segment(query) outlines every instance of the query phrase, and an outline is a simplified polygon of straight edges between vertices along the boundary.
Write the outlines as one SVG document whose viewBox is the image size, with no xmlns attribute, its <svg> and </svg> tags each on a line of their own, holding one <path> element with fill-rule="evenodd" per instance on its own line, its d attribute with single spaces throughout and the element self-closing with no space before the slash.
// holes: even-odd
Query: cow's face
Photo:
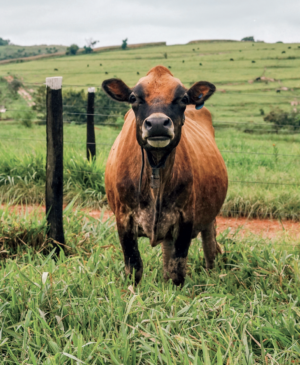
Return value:
<svg viewBox="0 0 300 365">
<path fill-rule="evenodd" d="M 188 104 L 193 104 L 200 107 L 215 91 L 215 86 L 207 82 L 201 81 L 194 84 L 190 89 L 186 89 L 182 84 L 179 79 L 173 77 L 170 71 L 163 66 L 156 66 L 148 72 L 147 76 L 140 79 L 136 86 L 131 89 L 121 80 L 117 79 L 113 79 L 105 80 L 102 85 L 105 92 L 116 100 L 130 103 L 135 114 L 136 118 L 136 126 L 137 140 L 140 145 L 147 150 L 164 150 L 169 151 L 178 145 L 181 137 L 181 129 L 184 123 L 184 112 Z"/>
</svg>

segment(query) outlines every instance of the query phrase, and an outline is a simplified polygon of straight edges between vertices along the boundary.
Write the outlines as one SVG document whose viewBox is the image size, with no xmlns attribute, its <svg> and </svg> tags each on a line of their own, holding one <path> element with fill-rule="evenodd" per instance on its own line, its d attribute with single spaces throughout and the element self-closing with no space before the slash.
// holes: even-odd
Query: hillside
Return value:
<svg viewBox="0 0 300 365">
<path fill-rule="evenodd" d="M 27 46 L 9 45 L 0 46 L 0 60 L 6 60 L 22 58 L 30 57 L 35 56 L 61 53 L 62 51 L 64 54 L 67 48 L 68 47 L 60 45 L 41 45 Z"/>
<path fill-rule="evenodd" d="M 21 78 L 31 88 L 44 83 L 46 77 L 53 76 L 63 76 L 63 86 L 68 88 L 85 89 L 89 86 L 99 87 L 104 79 L 112 77 L 122 78 L 129 86 L 133 86 L 150 68 L 158 64 L 164 65 L 188 87 L 198 80 L 207 80 L 217 85 L 217 92 L 207 103 L 216 121 L 254 123 L 262 123 L 262 113 L 268 113 L 271 107 L 276 105 L 290 111 L 292 101 L 298 102 L 300 95 L 300 79 L 298 70 L 300 66 L 300 44 L 269 44 L 265 43 L 213 41 L 182 45 L 148 47 L 123 51 L 118 49 L 85 55 L 51 58 L 19 63 L 0 65 L 0 76 L 14 75 Z"/>
</svg>

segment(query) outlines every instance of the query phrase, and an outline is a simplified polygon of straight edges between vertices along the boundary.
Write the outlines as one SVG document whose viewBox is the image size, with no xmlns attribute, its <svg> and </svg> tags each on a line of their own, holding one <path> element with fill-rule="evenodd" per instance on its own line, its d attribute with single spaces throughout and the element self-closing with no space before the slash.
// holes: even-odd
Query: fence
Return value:
<svg viewBox="0 0 300 365">
<path fill-rule="evenodd" d="M 57 253 L 59 252 L 59 244 L 64 245 L 63 218 L 63 144 L 82 144 L 82 142 L 66 140 L 63 140 L 63 115 L 85 114 L 86 118 L 86 126 L 87 130 L 86 135 L 86 155 L 88 160 L 96 158 L 96 145 L 94 116 L 112 117 L 108 114 L 96 113 L 94 105 L 95 91 L 95 87 L 89 87 L 88 91 L 87 106 L 86 113 L 81 113 L 63 112 L 63 108 L 69 109 L 73 105 L 63 105 L 62 94 L 61 90 L 62 86 L 62 77 L 46 78 L 47 98 L 46 102 L 47 108 L 47 117 L 45 121 L 47 133 L 47 153 L 46 176 L 46 211 L 49 228 L 49 237 L 53 242 L 56 247 Z M 300 186 L 300 183 L 291 183 L 287 181 L 277 182 L 263 181 L 230 180 L 229 183 L 236 184 L 257 184 L 277 186 Z M 221 150 L 219 151 L 224 154 L 233 154 L 244 155 L 249 154 L 267 156 L 275 156 L 275 154 L 260 152 L 247 152 L 232 150 Z M 239 126 L 245 125 L 247 123 L 235 123 L 217 122 L 216 125 L 228 126 L 233 124 Z M 299 158 L 300 155 L 294 154 L 276 154 L 276 157 L 292 157 Z M 19 140 L 40 141 L 45 142 L 41 139 L 11 138 L 11 140 Z M 72 172 L 79 172 L 98 175 L 92 172 L 77 170 L 69 170 Z M 101 123 L 100 125 L 120 127 L 113 123 Z M 98 146 L 111 146 L 113 143 L 98 143 Z M 232 214 L 241 212 L 231 210 L 229 211 L 222 212 Z M 266 126 L 262 123 L 252 123 L 256 126 Z M 294 134 L 296 130 L 292 125 Z M 290 126 L 283 125 L 285 128 Z M 4 138 L 9 140 L 10 138 Z"/>
</svg>

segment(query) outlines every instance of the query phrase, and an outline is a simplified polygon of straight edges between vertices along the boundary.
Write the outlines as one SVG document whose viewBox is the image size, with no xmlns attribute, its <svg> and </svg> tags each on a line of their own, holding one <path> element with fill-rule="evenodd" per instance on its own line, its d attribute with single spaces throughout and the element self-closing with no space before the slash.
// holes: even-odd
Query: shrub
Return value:
<svg viewBox="0 0 300 365">
<path fill-rule="evenodd" d="M 38 87 L 36 91 L 33 95 L 33 102 L 36 103 L 32 106 L 32 110 L 36 111 L 37 115 L 37 119 L 43 122 L 46 122 L 46 88 L 43 84 L 43 86 Z"/>
<path fill-rule="evenodd" d="M 272 109 L 269 114 L 268 114 L 264 117 L 264 121 L 268 122 L 273 123 L 274 127 L 277 131 L 283 128 L 287 128 L 289 129 L 296 130 L 300 128 L 300 111 L 298 110 L 292 110 L 291 112 L 287 112 L 280 109 L 281 108 L 275 107 L 277 108 Z"/>
<path fill-rule="evenodd" d="M 23 88 L 23 84 L 20 80 L 16 79 L 14 79 L 8 84 L 8 88 L 10 92 L 14 95 L 16 95 L 18 91 L 22 86 Z"/>
<path fill-rule="evenodd" d="M 255 41 L 253 36 L 250 36 L 242 38 L 242 42 L 243 41 L 255 42 Z"/>
<path fill-rule="evenodd" d="M 0 37 L 0 46 L 10 45 L 8 44 L 10 44 L 10 40 L 4 40 L 4 39 Z"/>
<path fill-rule="evenodd" d="M 124 50 L 128 49 L 127 48 L 127 44 L 128 38 L 127 38 L 123 40 L 122 39 L 122 43 L 121 48 Z"/>
<path fill-rule="evenodd" d="M 67 48 L 66 55 L 76 55 L 77 52 L 79 48 L 76 44 L 72 44 L 71 46 Z"/>
<path fill-rule="evenodd" d="M 93 49 L 92 48 L 88 46 L 84 46 L 84 50 L 83 53 L 88 54 L 93 52 Z"/>
<path fill-rule="evenodd" d="M 14 92 L 13 87 L 14 89 L 14 84 L 12 87 L 10 83 L 8 83 L 4 78 L 0 78 L 0 105 L 4 107 L 4 108 L 8 108 L 10 104 L 14 103 L 12 102 L 19 99 L 20 97 L 17 92 Z"/>
<path fill-rule="evenodd" d="M 24 108 L 20 108 L 18 111 L 14 112 L 13 117 L 15 120 L 19 122 L 24 126 L 28 128 L 31 128 L 33 123 L 32 122 L 35 116 L 35 114 L 32 110 L 27 107 L 22 107 Z"/>
</svg>

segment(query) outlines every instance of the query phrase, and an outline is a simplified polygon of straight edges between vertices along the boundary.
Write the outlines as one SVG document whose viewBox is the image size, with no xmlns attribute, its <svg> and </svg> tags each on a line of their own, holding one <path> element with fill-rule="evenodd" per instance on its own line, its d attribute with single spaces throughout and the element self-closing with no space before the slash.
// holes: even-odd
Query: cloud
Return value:
<svg viewBox="0 0 300 365">
<path fill-rule="evenodd" d="M 114 0 L 106 1 L 84 0 L 53 0 L 49 3 L 39 0 L 11 0 L 1 5 L 1 13 L 0 36 L 11 39 L 13 43 L 25 45 L 38 44 L 66 44 L 76 43 L 83 47 L 86 38 L 92 37 L 100 41 L 100 46 L 117 44 L 121 44 L 121 39 L 128 38 L 130 43 L 158 41 L 165 41 L 169 44 L 183 43 L 197 39 L 240 39 L 245 36 L 252 35 L 256 38 L 271 42 L 281 40 L 285 42 L 300 42 L 300 24 L 298 20 L 300 11 L 300 2 L 296 0 L 287 0 L 283 2 L 279 0 L 255 0 L 246 2 L 235 0 L 215 0 L 210 2 L 201 0 L 152 0 L 148 2 L 143 2 L 136 0 Z"/>
</svg>

